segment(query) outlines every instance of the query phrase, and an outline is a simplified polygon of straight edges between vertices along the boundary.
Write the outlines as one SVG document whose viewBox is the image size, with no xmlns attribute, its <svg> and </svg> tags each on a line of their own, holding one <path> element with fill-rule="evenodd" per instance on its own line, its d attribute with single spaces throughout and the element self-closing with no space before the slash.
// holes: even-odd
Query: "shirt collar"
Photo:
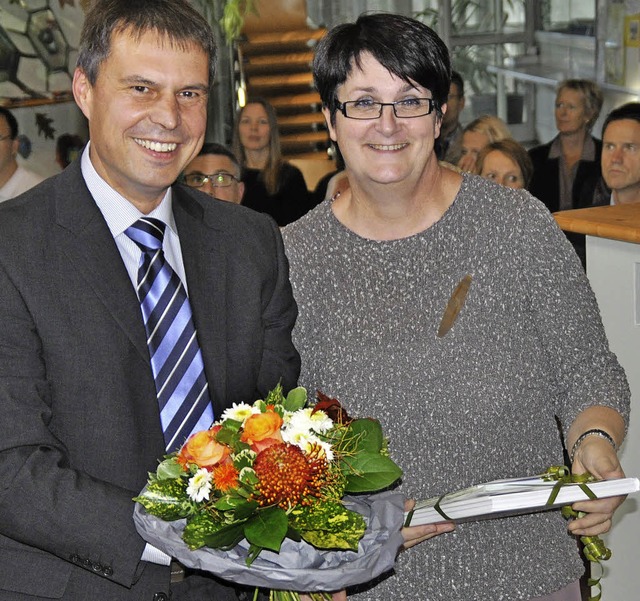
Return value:
<svg viewBox="0 0 640 601">
<path fill-rule="evenodd" d="M 143 216 L 153 217 L 162 220 L 176 235 L 177 231 L 172 209 L 172 189 L 168 188 L 160 204 L 146 216 L 129 201 L 110 186 L 96 171 L 89 156 L 90 142 L 88 142 L 81 158 L 81 170 L 87 186 L 98 207 L 102 213 L 114 238 L 121 234 L 134 223 Z"/>
</svg>

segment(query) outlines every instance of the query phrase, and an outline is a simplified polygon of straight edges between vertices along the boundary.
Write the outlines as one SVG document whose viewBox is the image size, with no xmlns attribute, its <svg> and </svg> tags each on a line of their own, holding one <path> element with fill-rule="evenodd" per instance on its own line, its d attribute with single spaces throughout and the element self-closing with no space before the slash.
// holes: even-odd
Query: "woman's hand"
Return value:
<svg viewBox="0 0 640 601">
<path fill-rule="evenodd" d="M 424 541 L 445 533 L 453 531 L 456 525 L 452 522 L 442 522 L 442 523 L 405 527 L 401 530 L 404 538 L 404 542 L 403 549 L 408 549 Z M 407 500 L 405 504 L 405 511 L 409 511 L 415 506 L 415 500 Z"/>
<path fill-rule="evenodd" d="M 623 478 L 625 475 L 614 449 L 609 442 L 596 436 L 588 436 L 580 445 L 573 462 L 572 469 L 573 473 L 578 474 L 588 472 L 597 479 Z M 613 497 L 577 502 L 572 505 L 573 510 L 587 514 L 582 517 L 571 521 L 568 528 L 571 533 L 580 536 L 593 536 L 603 534 L 611 528 L 613 514 L 626 498 L 625 496 Z"/>
<path fill-rule="evenodd" d="M 579 438 L 586 432 L 593 429 L 599 429 L 609 434 L 618 447 L 622 443 L 625 431 L 623 418 L 614 410 L 603 406 L 592 406 L 579 413 L 569 429 L 567 439 L 568 447 L 573 455 L 572 472 L 578 474 L 589 473 L 598 480 L 624 477 L 625 475 L 617 456 L 616 448 L 606 439 L 596 435 L 586 436 L 575 446 Z M 572 508 L 578 512 L 585 512 L 584 516 L 571 521 L 568 528 L 571 533 L 580 536 L 595 536 L 607 532 L 611 527 L 613 512 L 625 501 L 623 496 L 573 503 Z"/>
</svg>

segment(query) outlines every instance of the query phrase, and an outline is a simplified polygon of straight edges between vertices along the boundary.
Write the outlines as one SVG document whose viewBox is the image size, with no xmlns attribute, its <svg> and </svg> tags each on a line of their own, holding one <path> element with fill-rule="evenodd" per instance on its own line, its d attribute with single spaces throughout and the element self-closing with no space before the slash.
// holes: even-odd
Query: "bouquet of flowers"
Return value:
<svg viewBox="0 0 640 601">
<path fill-rule="evenodd" d="M 318 580 L 291 577 L 297 567 L 308 568 L 306 572 L 318 571 L 328 561 L 333 568 L 358 559 L 366 562 L 359 583 L 390 568 L 401 541 L 390 534 L 389 528 L 400 530 L 402 515 L 400 506 L 392 513 L 399 518 L 385 516 L 387 503 L 377 503 L 373 497 L 348 500 L 346 493 L 369 493 L 387 488 L 403 475 L 400 469 L 390 458 L 380 424 L 373 419 L 351 419 L 337 401 L 318 393 L 319 402 L 308 408 L 306 390 L 297 387 L 285 396 L 279 384 L 265 399 L 250 404 L 233 404 L 209 430 L 194 433 L 179 451 L 167 456 L 150 476 L 147 486 L 135 499 L 145 510 L 136 509 L 136 523 L 143 537 L 185 563 L 246 584 L 267 586 L 272 589 L 321 590 L 331 581 L 331 589 L 344 586 L 324 576 Z M 369 547 L 385 549 L 385 558 L 375 569 L 370 563 L 370 552 L 361 548 L 369 520 Z M 272 590 L 270 599 L 294 599 L 298 596 L 290 592 Z M 302 566 L 285 565 L 288 555 L 307 563 Z M 176 546 L 176 528 L 159 525 L 157 519 L 176 524 L 180 540 Z M 325 550 L 320 561 L 314 556 L 315 550 Z M 330 598 L 323 594 L 315 594 L 316 599 Z"/>
</svg>

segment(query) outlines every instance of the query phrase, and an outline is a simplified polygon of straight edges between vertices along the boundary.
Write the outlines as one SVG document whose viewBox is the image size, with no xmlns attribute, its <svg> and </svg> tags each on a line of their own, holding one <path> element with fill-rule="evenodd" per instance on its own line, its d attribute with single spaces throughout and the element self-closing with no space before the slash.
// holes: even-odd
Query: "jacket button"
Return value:
<svg viewBox="0 0 640 601">
<path fill-rule="evenodd" d="M 110 566 L 106 566 L 103 570 L 103 575 L 109 577 L 113 575 L 113 570 Z"/>
<path fill-rule="evenodd" d="M 158 593 L 155 593 L 152 601 L 168 601 L 169 599 L 168 595 L 162 592 Z"/>
<path fill-rule="evenodd" d="M 103 571 L 103 566 L 102 566 L 98 563 L 93 563 L 92 566 L 91 565 L 93 571 L 97 573 L 102 573 Z"/>
</svg>

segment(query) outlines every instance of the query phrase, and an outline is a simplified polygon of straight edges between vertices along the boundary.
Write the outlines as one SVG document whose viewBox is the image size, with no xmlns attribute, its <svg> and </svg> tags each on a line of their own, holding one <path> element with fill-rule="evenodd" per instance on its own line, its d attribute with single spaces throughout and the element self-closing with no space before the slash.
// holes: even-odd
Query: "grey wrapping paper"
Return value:
<svg viewBox="0 0 640 601">
<path fill-rule="evenodd" d="M 207 571 L 238 584 L 275 589 L 311 592 L 316 591 L 337 590 L 368 581 L 393 568 L 397 553 L 403 543 L 401 532 L 405 498 L 401 493 L 385 492 L 380 494 L 345 498 L 345 506 L 363 515 L 367 523 L 367 529 L 359 544 L 358 551 L 330 551 L 317 549 L 303 541 L 298 543 L 288 539 L 284 540 L 279 554 L 264 549 L 249 567 L 245 562 L 250 544 L 245 540 L 229 551 L 206 548 L 191 551 L 181 538 L 185 520 L 169 522 L 147 513 L 141 505 L 135 504 L 134 519 L 137 530 L 144 540 L 158 548 L 188 567 Z"/>
</svg>

